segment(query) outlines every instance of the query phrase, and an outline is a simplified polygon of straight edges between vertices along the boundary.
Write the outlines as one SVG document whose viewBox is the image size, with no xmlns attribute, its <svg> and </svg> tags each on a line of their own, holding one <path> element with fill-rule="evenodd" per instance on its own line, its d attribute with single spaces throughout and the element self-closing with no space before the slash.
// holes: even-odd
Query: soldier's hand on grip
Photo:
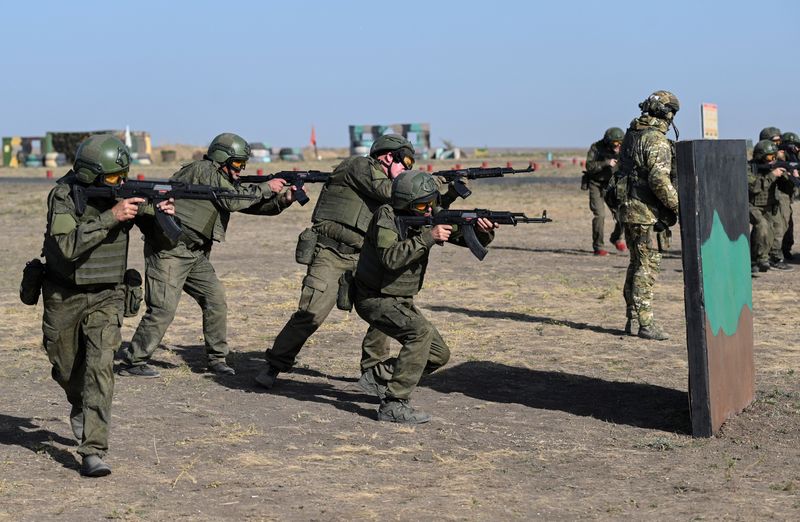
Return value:
<svg viewBox="0 0 800 522">
<path fill-rule="evenodd" d="M 145 203 L 144 198 L 135 197 L 133 198 L 123 199 L 113 206 L 111 210 L 117 221 L 122 222 L 135 218 L 138 212 L 139 204 Z"/>
<path fill-rule="evenodd" d="M 449 238 L 452 232 L 452 225 L 436 225 L 431 229 L 431 233 L 434 239 L 440 244 L 446 242 Z"/>
</svg>

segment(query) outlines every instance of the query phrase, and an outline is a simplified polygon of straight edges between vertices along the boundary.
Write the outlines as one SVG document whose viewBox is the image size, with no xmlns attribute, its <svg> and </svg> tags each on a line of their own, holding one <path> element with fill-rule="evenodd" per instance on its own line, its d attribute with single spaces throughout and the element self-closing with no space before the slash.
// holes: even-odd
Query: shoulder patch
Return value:
<svg viewBox="0 0 800 522">
<path fill-rule="evenodd" d="M 387 248 L 391 246 L 398 241 L 399 237 L 397 233 L 393 230 L 385 228 L 379 226 L 377 229 L 377 247 L 383 249 Z"/>
<path fill-rule="evenodd" d="M 59 213 L 54 214 L 50 228 L 50 235 L 56 235 L 67 234 L 76 228 L 77 223 L 71 214 Z"/>
</svg>

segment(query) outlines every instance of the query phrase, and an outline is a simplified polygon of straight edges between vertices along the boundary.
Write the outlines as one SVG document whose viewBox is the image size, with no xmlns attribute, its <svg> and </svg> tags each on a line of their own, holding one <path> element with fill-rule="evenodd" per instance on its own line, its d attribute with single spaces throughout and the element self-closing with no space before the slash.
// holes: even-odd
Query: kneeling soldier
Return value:
<svg viewBox="0 0 800 522">
<path fill-rule="evenodd" d="M 451 225 L 438 225 L 431 227 L 410 227 L 402 233 L 396 218 L 405 215 L 430 215 L 438 197 L 437 184 L 431 176 L 419 171 L 406 171 L 393 180 L 391 203 L 378 207 L 369 225 L 357 266 L 356 275 L 355 307 L 358 314 L 373 327 L 400 342 L 402 346 L 395 363 L 392 375 L 387 382 L 374 375 L 376 393 L 381 399 L 377 420 L 414 424 L 428 422 L 431 416 L 409 406 L 409 397 L 423 375 L 430 373 L 444 365 L 449 359 L 449 348 L 437 330 L 414 304 L 414 297 L 422 287 L 431 247 L 449 241 L 463 246 L 463 235 Z M 493 230 L 497 225 L 482 218 L 477 225 L 478 237 L 482 244 L 488 244 L 493 239 Z"/>
</svg>

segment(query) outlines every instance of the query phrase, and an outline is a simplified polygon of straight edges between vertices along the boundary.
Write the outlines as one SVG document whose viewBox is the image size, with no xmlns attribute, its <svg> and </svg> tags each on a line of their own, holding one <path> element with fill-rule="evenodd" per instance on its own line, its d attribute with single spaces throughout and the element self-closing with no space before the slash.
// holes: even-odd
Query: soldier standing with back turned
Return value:
<svg viewBox="0 0 800 522">
<path fill-rule="evenodd" d="M 678 209 L 678 194 L 670 179 L 672 166 L 673 148 L 666 134 L 679 108 L 679 100 L 670 92 L 661 90 L 655 92 L 639 105 L 642 115 L 632 121 L 622 144 L 620 160 L 620 174 L 626 182 L 618 211 L 618 220 L 623 223 L 630 257 L 624 289 L 627 320 L 624 331 L 632 336 L 634 323 L 639 323 L 638 336 L 645 339 L 665 340 L 669 337 L 653 322 L 652 304 L 654 283 L 660 268 L 661 254 L 654 248 L 653 241 L 655 234 L 676 221 Z"/>
<path fill-rule="evenodd" d="M 593 214 L 592 225 L 592 241 L 594 256 L 607 256 L 609 252 L 605 249 L 604 236 L 605 204 L 604 197 L 605 191 L 611 178 L 619 169 L 618 163 L 620 149 L 624 136 L 624 130 L 614 127 L 606 130 L 603 139 L 592 144 L 587 154 L 586 167 L 582 188 L 589 191 L 589 207 Z M 621 239 L 622 233 L 622 228 L 614 213 L 615 209 L 611 209 L 614 216 L 615 225 L 610 237 L 610 242 L 614 244 L 618 251 L 623 252 L 627 249 L 625 241 Z"/>
</svg>

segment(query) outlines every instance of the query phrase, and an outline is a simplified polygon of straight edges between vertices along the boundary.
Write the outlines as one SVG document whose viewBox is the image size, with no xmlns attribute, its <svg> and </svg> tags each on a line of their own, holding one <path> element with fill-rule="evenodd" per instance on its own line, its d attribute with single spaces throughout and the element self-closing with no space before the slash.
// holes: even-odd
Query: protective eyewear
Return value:
<svg viewBox="0 0 800 522">
<path fill-rule="evenodd" d="M 416 202 L 411 205 L 416 210 L 420 212 L 424 212 L 433 207 L 436 201 L 435 198 L 431 200 L 427 201 Z"/>
<path fill-rule="evenodd" d="M 114 186 L 118 185 L 123 181 L 127 179 L 128 173 L 128 169 L 114 173 L 108 174 L 103 174 L 103 182 L 107 185 Z"/>
<path fill-rule="evenodd" d="M 615 141 L 617 140 L 613 141 L 612 140 L 611 144 L 614 148 L 615 147 L 621 146 L 622 141 Z"/>
<path fill-rule="evenodd" d="M 247 161 L 245 160 L 230 160 L 230 165 L 233 170 L 238 173 L 246 168 Z"/>
<path fill-rule="evenodd" d="M 406 170 L 412 169 L 415 163 L 414 157 L 406 152 L 402 148 L 393 153 L 394 159 L 395 157 L 395 162 L 402 164 Z"/>
<path fill-rule="evenodd" d="M 772 162 L 775 160 L 776 156 L 775 154 L 766 154 L 765 156 L 765 160 L 768 162 Z"/>
</svg>

